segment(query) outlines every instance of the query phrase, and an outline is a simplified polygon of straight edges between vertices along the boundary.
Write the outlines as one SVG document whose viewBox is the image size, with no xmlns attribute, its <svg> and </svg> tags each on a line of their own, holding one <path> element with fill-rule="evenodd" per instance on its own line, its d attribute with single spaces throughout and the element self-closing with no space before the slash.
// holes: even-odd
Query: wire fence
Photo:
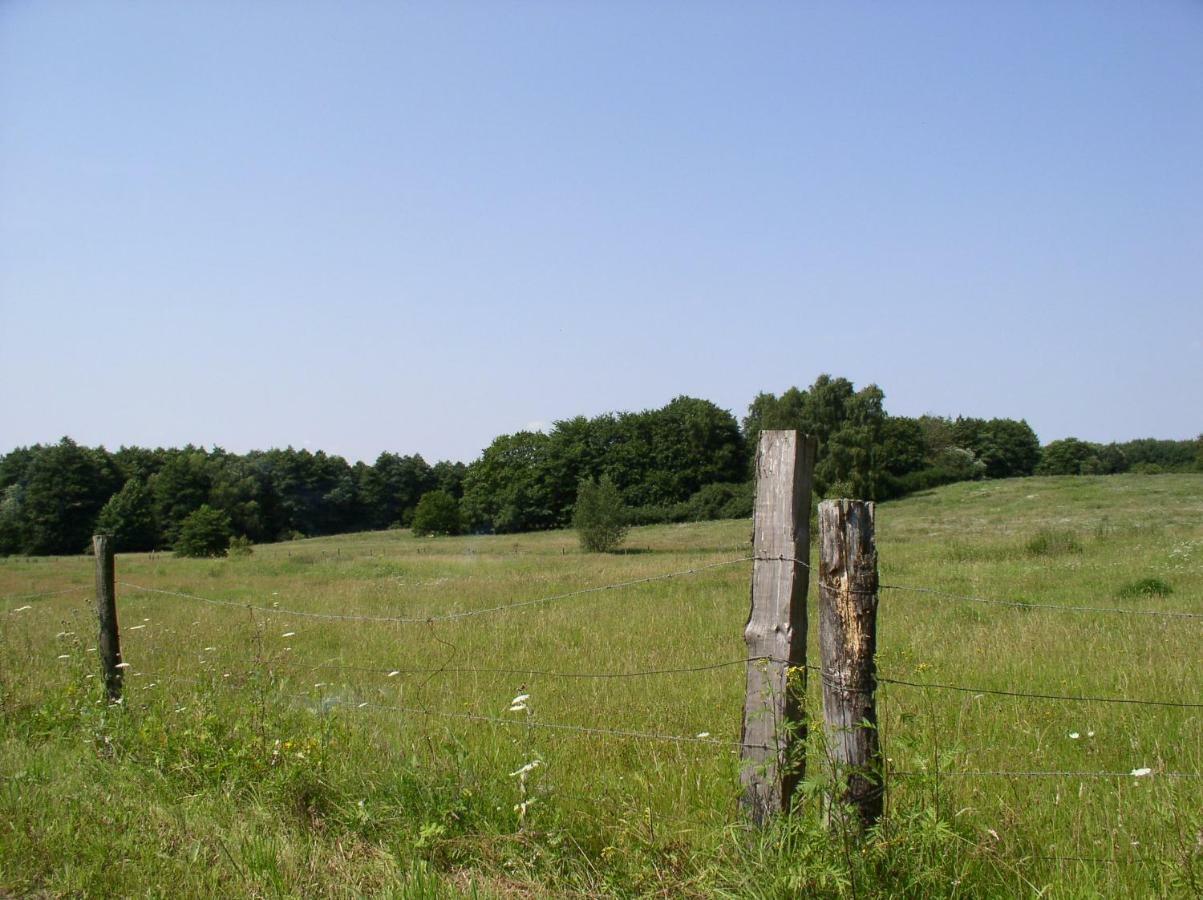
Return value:
<svg viewBox="0 0 1203 900">
<path fill-rule="evenodd" d="M 312 686 L 319 696 L 281 690 L 280 696 L 306 704 L 317 703 L 323 712 L 339 707 L 357 711 L 366 709 L 429 718 L 440 718 L 487 724 L 506 728 L 545 730 L 581 736 L 628 739 L 715 747 L 726 750 L 756 749 L 771 750 L 767 745 L 715 738 L 704 732 L 692 735 L 675 734 L 634 729 L 622 729 L 519 718 L 507 718 L 475 712 L 435 709 L 423 706 L 389 704 L 362 698 L 351 685 L 321 682 Z M 883 773 L 886 778 L 920 779 L 965 778 L 1148 780 L 1163 779 L 1203 779 L 1203 772 L 1176 771 L 1139 767 L 1129 770 L 973 770 L 940 768 L 909 770 L 891 768 L 887 763 Z M 321 664 L 307 667 L 273 667 L 221 673 L 221 678 L 198 678 L 177 672 L 162 673 L 134 672 L 129 674 L 157 679 L 147 686 L 152 688 L 160 680 L 178 680 L 208 688 L 229 679 L 237 685 L 266 674 L 273 678 L 280 672 L 296 675 L 332 668 L 360 671 L 364 668 Z M 726 667 L 768 659 L 760 657 L 703 667 L 638 673 L 607 673 L 601 676 L 620 675 L 670 674 Z M 500 670 L 507 672 L 523 672 L 527 670 Z M 493 669 L 467 671 L 499 671 Z"/>
<path fill-rule="evenodd" d="M 122 581 L 116 582 L 128 590 L 143 594 L 176 598 L 256 613 L 333 622 L 430 625 L 525 609 L 697 575 L 750 562 L 787 562 L 817 571 L 808 561 L 784 556 L 743 556 L 669 572 L 473 609 L 456 610 L 427 615 L 329 613 L 227 599 Z M 488 666 L 442 665 L 360 665 L 329 661 L 306 667 L 270 667 L 291 674 L 333 671 L 374 675 L 386 680 L 406 676 L 436 677 L 461 674 L 598 681 L 679 676 L 762 664 L 802 668 L 824 680 L 840 679 L 816 665 L 796 666 L 789 660 L 768 656 L 745 657 L 709 660 L 678 667 L 657 666 L 620 671 L 582 671 L 514 665 Z M 644 741 L 732 752 L 748 749 L 773 750 L 762 744 L 717 738 L 704 731 L 691 734 L 500 716 L 471 710 L 452 710 L 383 702 L 378 697 L 365 698 L 351 686 L 320 682 L 314 689 L 331 689 L 354 700 L 337 700 L 334 705 L 404 716 L 462 721 L 506 728 L 535 729 L 584 738 Z M 984 698 L 1020 699 L 1043 703 L 1106 704 L 1186 710 L 1203 710 L 1203 701 L 1123 696 L 1080 695 L 1033 690 L 914 680 L 874 672 L 873 682 L 926 692 L 958 692 Z M 1126 770 L 946 769 L 941 767 L 898 769 L 885 765 L 884 777 L 903 779 L 994 779 L 1195 780 L 1203 777 L 1198 771 L 1177 771 L 1141 766 Z M 1079 614 L 1090 613 L 1203 620 L 1203 612 L 1129 609 L 1096 605 L 1060 605 L 960 594 L 928 587 L 880 584 L 879 589 L 954 601 Z M 3 597 L 11 603 L 86 592 L 80 587 Z M 194 679 L 179 673 L 154 674 L 131 672 L 127 674 L 151 678 L 178 678 L 210 686 L 214 680 Z M 1049 856 L 1050 861 L 1116 862 L 1111 858 Z M 262 669 L 222 675 L 233 682 L 265 674 Z M 312 704 L 314 696 L 282 690 L 281 697 Z M 14 614 L 32 609 L 27 605 L 7 612 Z M 455 652 L 454 644 L 438 638 Z"/>
<path fill-rule="evenodd" d="M 705 571 L 750 561 L 752 557 L 741 558 L 693 567 L 688 569 L 616 583 L 590 587 L 568 592 L 488 607 L 427 616 L 406 616 L 396 615 L 380 616 L 327 613 L 281 608 L 276 605 L 268 606 L 210 598 L 188 593 L 154 588 L 121 581 L 116 583 L 132 590 L 174 596 L 219 605 L 270 613 L 276 613 L 314 619 L 344 621 L 414 624 L 424 624 L 460 620 L 477 616 L 504 612 L 562 601 L 586 595 L 622 589 L 694 575 Z"/>
</svg>

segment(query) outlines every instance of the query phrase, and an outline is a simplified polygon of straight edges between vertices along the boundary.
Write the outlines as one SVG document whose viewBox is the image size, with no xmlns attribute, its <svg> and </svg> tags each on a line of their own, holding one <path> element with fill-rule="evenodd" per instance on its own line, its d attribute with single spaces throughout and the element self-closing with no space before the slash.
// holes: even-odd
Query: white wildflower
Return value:
<svg viewBox="0 0 1203 900">
<path fill-rule="evenodd" d="M 711 732 L 705 731 L 697 733 L 696 737 L 700 739 L 709 738 Z"/>
<path fill-rule="evenodd" d="M 1080 738 L 1080 734 L 1077 732 L 1070 732 L 1068 736 L 1071 740 L 1077 740 Z"/>
<path fill-rule="evenodd" d="M 1134 768 L 1130 774 L 1135 777 L 1145 777 L 1152 774 L 1152 769 L 1148 767 L 1142 767 L 1138 768 Z"/>
<path fill-rule="evenodd" d="M 529 773 L 542 764 L 541 760 L 535 759 L 513 772 L 509 773 L 511 777 L 522 777 Z"/>
<path fill-rule="evenodd" d="M 1092 730 L 1087 732 L 1087 738 L 1091 738 L 1095 736 L 1095 731 Z"/>
</svg>

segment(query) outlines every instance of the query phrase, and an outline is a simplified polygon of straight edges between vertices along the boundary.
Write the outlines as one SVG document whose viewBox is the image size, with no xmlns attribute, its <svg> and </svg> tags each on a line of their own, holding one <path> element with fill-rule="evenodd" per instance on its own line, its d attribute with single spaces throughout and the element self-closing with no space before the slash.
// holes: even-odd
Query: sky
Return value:
<svg viewBox="0 0 1203 900">
<path fill-rule="evenodd" d="M 1044 442 L 1071 435 L 1095 441 L 1194 437 L 1203 426 L 1203 5 L 1196 2 L 817 3 L 665 2 L 308 2 L 0 1 L 0 451 L 68 435 L 88 445 L 307 447 L 370 461 L 383 451 L 471 461 L 497 435 L 578 415 L 659 407 L 679 394 L 706 398 L 742 417 L 755 394 L 808 385 L 823 372 L 883 388 L 890 413 L 1026 418 Z"/>
</svg>

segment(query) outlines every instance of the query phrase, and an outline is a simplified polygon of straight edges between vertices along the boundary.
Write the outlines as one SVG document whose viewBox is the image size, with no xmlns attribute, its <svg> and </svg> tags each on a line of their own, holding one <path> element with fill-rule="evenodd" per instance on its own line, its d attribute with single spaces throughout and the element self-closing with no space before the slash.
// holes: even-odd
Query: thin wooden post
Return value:
<svg viewBox="0 0 1203 900">
<path fill-rule="evenodd" d="M 748 661 L 741 744 L 741 808 L 759 826 L 776 814 L 788 811 L 792 793 L 804 773 L 806 656 L 810 504 L 817 440 L 794 431 L 762 431 L 757 451 L 757 481 L 754 520 L 751 607 L 745 630 Z"/>
<path fill-rule="evenodd" d="M 875 508 L 872 502 L 849 500 L 827 500 L 819 505 L 820 538 L 819 587 L 819 636 L 827 746 L 836 786 L 832 802 L 852 806 L 861 825 L 870 825 L 881 816 L 884 794 L 875 700 L 875 660 L 878 593 L 877 555 L 874 534 Z"/>
<path fill-rule="evenodd" d="M 98 652 L 101 660 L 107 695 L 110 702 L 120 702 L 122 689 L 123 671 L 119 639 L 115 592 L 115 566 L 112 539 L 106 535 L 94 535 L 93 540 L 96 572 L 95 581 L 97 613 L 99 624 Z"/>
</svg>

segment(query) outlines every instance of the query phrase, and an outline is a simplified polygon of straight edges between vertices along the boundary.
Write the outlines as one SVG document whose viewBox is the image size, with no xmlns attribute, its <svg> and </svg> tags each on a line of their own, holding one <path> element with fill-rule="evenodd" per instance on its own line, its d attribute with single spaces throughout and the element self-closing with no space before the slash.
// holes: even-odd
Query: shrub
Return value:
<svg viewBox="0 0 1203 900">
<path fill-rule="evenodd" d="M 1056 530 L 1044 528 L 1036 532 L 1025 544 L 1025 552 L 1031 556 L 1050 556 L 1071 553 L 1081 553 L 1083 548 L 1077 537 L 1073 532 L 1065 530 Z"/>
<path fill-rule="evenodd" d="M 231 540 L 228 549 L 229 556 L 249 556 L 253 553 L 252 542 L 246 535 L 235 537 Z"/>
<path fill-rule="evenodd" d="M 1130 582 L 1119 589 L 1118 596 L 1125 599 L 1133 599 L 1143 597 L 1166 596 L 1172 593 L 1172 588 L 1168 583 L 1158 578 L 1149 577 Z"/>
<path fill-rule="evenodd" d="M 1135 474 L 1152 475 L 1162 474 L 1167 470 L 1161 465 L 1154 462 L 1140 462 L 1131 466 L 1130 471 Z"/>
<path fill-rule="evenodd" d="M 1043 448 L 1040 461 L 1035 470 L 1035 475 L 1076 475 L 1083 474 L 1083 466 L 1089 471 L 1097 468 L 1099 464 L 1095 445 L 1071 437 L 1053 441 Z"/>
<path fill-rule="evenodd" d="M 574 513 L 573 524 L 577 531 L 582 549 L 591 552 L 608 552 L 616 548 L 623 540 L 628 530 L 626 510 L 621 494 L 608 476 L 602 476 L 601 481 L 583 480 L 579 483 Z"/>
<path fill-rule="evenodd" d="M 226 555 L 230 543 L 231 533 L 231 520 L 226 512 L 212 508 L 208 504 L 204 504 L 185 518 L 180 527 L 180 533 L 175 545 L 175 555 L 187 557 L 220 557 Z"/>
<path fill-rule="evenodd" d="M 115 550 L 120 552 L 152 550 L 156 545 L 158 533 L 151 494 L 143 484 L 135 479 L 129 479 L 121 489 L 110 498 L 101 510 L 95 528 L 95 532 L 112 535 Z"/>
<path fill-rule="evenodd" d="M 462 518 L 458 502 L 447 492 L 440 490 L 433 490 L 422 495 L 414 512 L 412 524 L 413 533 L 417 536 L 440 535 L 456 535 L 462 532 Z"/>
</svg>

